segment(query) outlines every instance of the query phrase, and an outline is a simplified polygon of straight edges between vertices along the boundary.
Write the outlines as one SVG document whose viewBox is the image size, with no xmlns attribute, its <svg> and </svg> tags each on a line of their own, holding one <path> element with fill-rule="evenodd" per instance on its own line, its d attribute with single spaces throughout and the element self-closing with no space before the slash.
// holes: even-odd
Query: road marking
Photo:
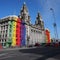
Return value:
<svg viewBox="0 0 60 60">
<path fill-rule="evenodd" d="M 10 58 L 14 56 L 9 56 L 7 57 L 8 56 L 0 58 L 0 60 L 3 59 Z"/>
<path fill-rule="evenodd" d="M 47 59 L 45 60 L 57 60 L 59 59 L 51 58 L 49 58 Z"/>
<path fill-rule="evenodd" d="M 28 53 L 24 53 L 20 55 L 25 56 L 36 58 L 39 57 L 43 57 L 43 55 L 40 55 Z"/>
<path fill-rule="evenodd" d="M 3 56 L 9 53 L 3 53 L 1 54 L 0 55 L 1 56 Z"/>
<path fill-rule="evenodd" d="M 0 60 L 3 59 L 14 57 L 16 54 L 12 54 L 6 53 L 5 54 L 1 54 L 0 57 L 1 55 Z"/>
</svg>

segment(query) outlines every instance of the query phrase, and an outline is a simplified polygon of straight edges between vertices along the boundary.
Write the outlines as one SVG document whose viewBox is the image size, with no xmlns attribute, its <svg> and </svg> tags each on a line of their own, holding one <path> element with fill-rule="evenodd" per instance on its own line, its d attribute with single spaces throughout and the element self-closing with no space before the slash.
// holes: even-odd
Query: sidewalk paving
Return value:
<svg viewBox="0 0 60 60">
<path fill-rule="evenodd" d="M 15 48 L 2 48 L 1 47 L 0 52 L 2 51 L 6 51 L 15 50 L 25 49 L 29 49 L 35 48 L 37 47 L 17 47 Z"/>
</svg>

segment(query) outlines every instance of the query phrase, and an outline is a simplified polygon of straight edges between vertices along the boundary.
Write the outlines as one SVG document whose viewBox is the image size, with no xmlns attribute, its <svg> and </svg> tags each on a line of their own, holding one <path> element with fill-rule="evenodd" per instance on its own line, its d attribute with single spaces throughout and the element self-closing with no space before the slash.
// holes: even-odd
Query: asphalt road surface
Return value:
<svg viewBox="0 0 60 60">
<path fill-rule="evenodd" d="M 60 47 L 56 48 L 57 47 L 38 47 L 40 48 L 36 47 L 38 48 L 25 49 L 12 50 L 1 52 L 0 53 L 0 60 L 60 60 Z"/>
</svg>

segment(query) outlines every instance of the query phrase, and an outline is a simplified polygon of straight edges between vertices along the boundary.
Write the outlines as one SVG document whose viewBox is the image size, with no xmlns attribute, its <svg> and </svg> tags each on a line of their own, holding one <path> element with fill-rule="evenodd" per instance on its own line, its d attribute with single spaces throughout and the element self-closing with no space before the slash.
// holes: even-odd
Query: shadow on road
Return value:
<svg viewBox="0 0 60 60">
<path fill-rule="evenodd" d="M 60 47 L 56 48 L 57 47 L 44 47 L 40 48 L 34 48 L 30 49 L 18 50 L 23 53 L 28 53 L 33 54 L 42 55 L 44 57 L 40 57 L 35 60 L 45 60 L 49 58 L 53 58 L 52 57 L 56 59 L 60 60 L 60 57 L 58 57 L 56 56 L 60 54 Z"/>
</svg>

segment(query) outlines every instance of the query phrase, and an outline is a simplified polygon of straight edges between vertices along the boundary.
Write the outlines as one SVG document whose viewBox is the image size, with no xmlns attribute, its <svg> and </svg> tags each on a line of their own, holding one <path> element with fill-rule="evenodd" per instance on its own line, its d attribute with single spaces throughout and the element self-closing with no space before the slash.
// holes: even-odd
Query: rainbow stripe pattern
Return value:
<svg viewBox="0 0 60 60">
<path fill-rule="evenodd" d="M 21 46 L 25 46 L 25 41 L 26 29 L 25 24 L 21 19 L 17 17 L 13 17 L 10 21 L 9 19 L 8 25 L 9 23 L 8 32 L 8 38 L 9 36 L 7 43 L 6 41 L 6 46 L 9 47 L 10 46 L 15 47 L 16 46 L 20 47 Z"/>
</svg>

